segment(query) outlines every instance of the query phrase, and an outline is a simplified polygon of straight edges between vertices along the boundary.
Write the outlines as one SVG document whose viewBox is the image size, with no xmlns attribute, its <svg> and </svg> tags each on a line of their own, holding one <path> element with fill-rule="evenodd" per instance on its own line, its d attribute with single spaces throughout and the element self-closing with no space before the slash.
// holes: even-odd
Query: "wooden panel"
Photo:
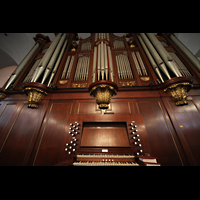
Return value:
<svg viewBox="0 0 200 200">
<path fill-rule="evenodd" d="M 8 124 L 12 122 L 10 121 L 13 121 L 16 116 L 15 115 L 16 110 L 17 106 L 17 104 L 11 103 L 5 103 L 5 104 L 1 106 L 0 115 L 0 140 L 1 141 L 3 136 L 2 135 L 3 132 L 5 128 L 8 129 L 9 129 Z M 0 146 L 1 146 L 1 142 L 0 142 Z"/>
<path fill-rule="evenodd" d="M 67 134 L 69 129 L 67 130 L 68 127 L 66 126 L 67 120 L 68 115 L 71 114 L 72 110 L 72 102 L 66 103 L 65 104 L 66 100 L 65 102 L 53 102 L 50 104 L 48 109 L 49 111 L 46 115 L 40 133 L 36 146 L 36 148 L 34 151 L 34 156 L 33 165 L 55 165 L 65 159 L 65 154 L 64 147 L 63 143 L 65 143 L 65 136 Z"/>
<path fill-rule="evenodd" d="M 148 99 L 148 101 L 143 99 L 137 100 L 137 105 L 139 113 L 142 114 L 146 128 L 150 143 L 153 152 L 153 156 L 157 157 L 162 165 L 181 165 L 183 164 L 176 144 L 173 135 L 173 130 L 168 119 L 166 118 L 162 104 L 159 99 Z"/>
<path fill-rule="evenodd" d="M 112 112 L 114 112 L 116 114 L 131 114 L 132 112 L 131 108 L 131 104 L 130 100 L 124 99 L 115 99 L 110 101 L 112 102 L 109 105 L 109 109 L 108 107 L 107 111 Z M 79 100 L 81 101 L 77 101 L 76 110 L 77 108 L 77 114 L 102 114 L 101 109 L 98 108 L 98 105 L 97 105 L 95 100 Z"/>
<path fill-rule="evenodd" d="M 89 123 L 90 126 L 86 126 L 86 124 L 84 125 L 83 130 L 81 144 L 81 146 L 90 147 L 130 147 L 130 146 L 126 129 L 126 123 L 123 123 L 109 122 L 107 123 Z"/>
<path fill-rule="evenodd" d="M 120 101 L 116 102 L 112 102 L 111 104 L 112 108 L 112 111 L 116 114 L 131 114 L 131 112 L 130 103 L 127 101 Z"/>
<path fill-rule="evenodd" d="M 199 159 L 200 155 L 200 146 L 190 146 L 190 150 L 192 154 L 193 159 L 195 160 L 195 164 L 198 166 L 200 166 L 200 157 Z"/>
<path fill-rule="evenodd" d="M 200 147 L 200 128 L 199 130 L 200 124 L 200 114 L 198 106 L 198 102 L 196 98 L 196 105 L 193 100 L 188 100 L 188 105 L 182 106 L 176 106 L 175 108 L 175 103 L 170 99 L 165 99 L 166 105 L 169 110 L 169 114 L 172 120 L 175 127 L 181 143 L 183 147 L 188 159 L 190 163 L 190 165 L 198 165 L 200 162 L 200 158 L 196 155 L 199 151 Z"/>
<path fill-rule="evenodd" d="M 97 110 L 97 106 L 96 102 L 80 102 L 79 101 L 78 106 L 77 114 L 101 114 L 101 111 L 99 110 Z"/>
<path fill-rule="evenodd" d="M 14 111 L 14 115 L 16 115 L 15 119 L 10 121 L 10 123 L 5 125 L 10 128 L 6 130 L 2 133 L 0 160 L 1 160 L 1 165 L 23 165 L 26 160 L 28 155 L 29 155 L 28 151 L 33 149 L 30 149 L 32 140 L 34 136 L 37 132 L 36 130 L 40 123 L 41 112 L 43 108 L 44 104 L 40 104 L 39 109 L 29 109 L 27 103 L 21 104 L 23 103 L 18 103 L 18 109 L 16 113 Z M 9 103 L 4 111 L 4 115 L 13 115 L 13 113 L 14 109 L 12 108 L 16 105 L 9 105 Z M 4 120 L 0 121 L 3 122 Z"/>
</svg>

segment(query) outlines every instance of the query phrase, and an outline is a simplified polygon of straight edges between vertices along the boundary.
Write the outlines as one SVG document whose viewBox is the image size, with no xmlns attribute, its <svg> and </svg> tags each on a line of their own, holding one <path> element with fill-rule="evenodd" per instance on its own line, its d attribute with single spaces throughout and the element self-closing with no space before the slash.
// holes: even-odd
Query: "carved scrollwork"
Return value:
<svg viewBox="0 0 200 200">
<path fill-rule="evenodd" d="M 73 83 L 72 86 L 74 88 L 85 88 L 87 85 L 87 83 Z"/>
<path fill-rule="evenodd" d="M 123 88 L 124 87 L 130 86 L 131 87 L 135 85 L 135 81 L 129 81 L 127 82 L 120 82 L 120 84 Z"/>
</svg>

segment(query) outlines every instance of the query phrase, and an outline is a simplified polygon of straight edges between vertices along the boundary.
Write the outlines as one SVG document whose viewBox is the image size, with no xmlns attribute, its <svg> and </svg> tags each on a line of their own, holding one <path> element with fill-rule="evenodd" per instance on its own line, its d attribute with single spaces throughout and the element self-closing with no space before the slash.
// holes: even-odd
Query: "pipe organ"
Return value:
<svg viewBox="0 0 200 200">
<path fill-rule="evenodd" d="M 133 75 L 130 64 L 128 57 L 126 53 L 127 52 L 120 52 L 122 53 L 117 53 L 116 55 L 117 67 L 118 71 L 118 75 L 119 79 L 133 79 Z"/>
<path fill-rule="evenodd" d="M 90 55 L 79 55 L 79 59 L 78 60 L 76 69 L 74 79 L 74 81 L 78 81 L 85 80 L 87 81 L 88 77 L 88 73 L 89 63 Z"/>
<path fill-rule="evenodd" d="M 36 165 L 91 166 L 131 166 L 148 165 L 147 160 L 157 160 L 162 166 L 173 165 L 200 165 L 199 153 L 200 141 L 199 137 L 200 117 L 199 113 L 200 107 L 200 82 L 199 63 L 193 54 L 171 33 L 160 33 L 155 35 L 151 33 L 127 33 L 122 36 L 117 36 L 112 33 L 93 33 L 87 38 L 82 38 L 76 33 L 55 33 L 55 39 L 51 42 L 48 37 L 41 34 L 34 36 L 35 44 L 25 57 L 0 90 L 0 165 Z"/>
</svg>

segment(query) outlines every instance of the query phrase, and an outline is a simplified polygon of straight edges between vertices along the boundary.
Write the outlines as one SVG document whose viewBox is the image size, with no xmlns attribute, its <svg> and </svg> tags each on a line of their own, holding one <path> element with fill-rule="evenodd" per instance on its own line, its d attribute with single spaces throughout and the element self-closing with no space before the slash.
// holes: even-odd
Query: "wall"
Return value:
<svg viewBox="0 0 200 200">
<path fill-rule="evenodd" d="M 1 69 L 0 70 L 0 88 L 3 87 L 3 86 L 7 80 L 8 80 L 10 76 L 14 71 L 17 67 L 18 66 L 11 66 Z"/>
</svg>

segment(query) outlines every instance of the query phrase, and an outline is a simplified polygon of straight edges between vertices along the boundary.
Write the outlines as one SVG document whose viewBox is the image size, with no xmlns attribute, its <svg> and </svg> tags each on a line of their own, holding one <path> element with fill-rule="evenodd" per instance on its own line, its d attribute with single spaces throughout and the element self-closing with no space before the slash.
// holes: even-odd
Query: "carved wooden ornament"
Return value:
<svg viewBox="0 0 200 200">
<path fill-rule="evenodd" d="M 40 102 L 44 95 L 48 95 L 46 94 L 48 93 L 40 89 L 36 88 L 32 88 L 28 87 L 30 88 L 25 88 L 24 91 L 28 97 L 27 96 L 28 104 L 28 108 L 38 108 L 38 103 Z"/>
<path fill-rule="evenodd" d="M 164 92 L 168 92 L 171 96 L 172 98 L 176 103 L 176 105 L 180 106 L 181 105 L 187 105 L 188 103 L 186 99 L 188 95 L 187 96 L 187 92 L 194 86 L 192 84 L 188 83 L 176 83 L 178 84 L 174 84 L 165 89 L 164 88 Z"/>
</svg>

